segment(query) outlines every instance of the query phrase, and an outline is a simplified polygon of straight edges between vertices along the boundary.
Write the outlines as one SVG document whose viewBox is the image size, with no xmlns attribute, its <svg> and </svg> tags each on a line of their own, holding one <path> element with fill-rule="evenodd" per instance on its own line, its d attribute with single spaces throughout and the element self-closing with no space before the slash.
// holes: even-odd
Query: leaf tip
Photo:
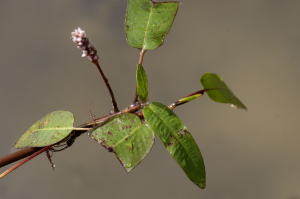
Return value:
<svg viewBox="0 0 300 199">
<path fill-rule="evenodd" d="M 206 185 L 205 181 L 202 182 L 197 185 L 202 189 L 205 189 Z"/>
<path fill-rule="evenodd" d="M 248 109 L 244 106 L 242 106 L 244 107 L 233 104 L 231 104 L 231 107 L 235 109 L 242 109 L 246 111 L 248 111 Z"/>
</svg>

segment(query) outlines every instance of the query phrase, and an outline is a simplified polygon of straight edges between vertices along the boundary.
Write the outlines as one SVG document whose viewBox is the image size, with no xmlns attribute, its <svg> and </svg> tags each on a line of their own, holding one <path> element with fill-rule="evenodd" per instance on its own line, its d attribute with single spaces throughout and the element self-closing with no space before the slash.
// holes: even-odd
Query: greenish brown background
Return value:
<svg viewBox="0 0 300 199">
<path fill-rule="evenodd" d="M 230 105 L 218 104 L 210 100 L 206 95 L 197 100 L 175 109 L 175 113 L 182 119 L 200 147 L 206 165 L 207 187 L 204 191 L 192 184 L 158 139 L 150 153 L 140 165 L 127 175 L 114 154 L 108 152 L 86 135 L 81 136 L 70 149 L 54 154 L 53 160 L 57 169 L 53 172 L 46 157 L 41 155 L 0 180 L 0 199 L 103 198 L 144 199 L 161 198 L 266 199 L 300 199 L 300 140 L 299 103 L 300 95 L 299 86 L 300 64 L 300 0 L 257 0 L 247 1 L 233 0 L 225 1 L 181 0 L 178 13 L 170 32 L 161 48 L 146 53 L 143 65 L 148 75 L 150 101 L 159 101 L 167 105 L 189 94 L 202 88 L 199 79 L 204 72 L 213 72 L 221 75 L 227 84 L 250 110 L 246 111 L 230 109 Z M 43 1 L 39 0 L 19 1 L 0 1 L 1 52 L 0 57 L 0 122 L 1 126 L 0 157 L 15 151 L 12 146 L 30 126 L 45 115 L 55 110 L 69 110 L 76 116 L 75 126 L 91 120 L 88 106 L 92 102 L 92 111 L 98 117 L 105 115 L 110 111 L 110 99 L 104 83 L 95 67 L 85 58 L 81 58 L 81 53 L 69 37 L 77 26 L 83 29 L 98 50 L 101 65 L 113 89 L 120 108 L 124 108 L 132 102 L 135 89 L 135 73 L 140 51 L 129 46 L 125 40 L 124 23 L 127 2 L 123 0 L 87 0 Z M 9 168 L 7 165 L 1 172 Z"/>
</svg>

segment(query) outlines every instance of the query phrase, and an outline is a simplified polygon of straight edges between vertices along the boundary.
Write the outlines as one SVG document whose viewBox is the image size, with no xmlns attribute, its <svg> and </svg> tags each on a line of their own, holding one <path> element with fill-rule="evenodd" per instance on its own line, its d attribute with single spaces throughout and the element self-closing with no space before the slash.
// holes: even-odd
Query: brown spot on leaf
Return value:
<svg viewBox="0 0 300 199">
<path fill-rule="evenodd" d="M 47 120 L 44 122 L 44 126 L 46 126 L 49 122 L 49 120 Z"/>
<path fill-rule="evenodd" d="M 132 152 L 132 147 L 128 146 L 127 146 L 130 152 Z"/>
<path fill-rule="evenodd" d="M 109 152 L 113 152 L 114 151 L 113 147 L 107 147 L 107 148 Z"/>
</svg>

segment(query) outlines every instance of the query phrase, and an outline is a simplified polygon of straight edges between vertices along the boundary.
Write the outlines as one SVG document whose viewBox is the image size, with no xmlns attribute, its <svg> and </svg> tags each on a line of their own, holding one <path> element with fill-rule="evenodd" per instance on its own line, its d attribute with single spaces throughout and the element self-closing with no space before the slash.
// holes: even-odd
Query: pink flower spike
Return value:
<svg viewBox="0 0 300 199">
<path fill-rule="evenodd" d="M 71 33 L 72 37 L 70 38 L 76 43 L 77 47 L 77 48 L 82 49 L 82 57 L 83 57 L 87 56 L 90 61 L 95 61 L 99 59 L 98 54 L 97 56 L 97 51 L 94 47 L 92 43 L 90 42 L 88 38 L 86 38 L 86 34 L 85 31 L 78 27 L 78 29 L 75 29 L 74 32 Z"/>
</svg>

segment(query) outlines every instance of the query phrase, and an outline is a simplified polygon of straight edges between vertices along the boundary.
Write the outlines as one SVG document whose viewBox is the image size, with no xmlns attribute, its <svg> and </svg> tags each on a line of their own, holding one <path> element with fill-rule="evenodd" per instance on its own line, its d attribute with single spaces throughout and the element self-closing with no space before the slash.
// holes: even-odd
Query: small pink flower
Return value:
<svg viewBox="0 0 300 199">
<path fill-rule="evenodd" d="M 95 49 L 93 45 L 89 40 L 90 39 L 86 38 L 86 34 L 84 30 L 81 30 L 78 26 L 78 29 L 75 29 L 75 31 L 71 33 L 72 35 L 71 39 L 77 44 L 77 48 L 81 49 L 83 52 L 82 57 L 83 57 L 87 56 L 90 61 L 97 61 L 99 58 L 97 54 L 97 50 Z"/>
</svg>

